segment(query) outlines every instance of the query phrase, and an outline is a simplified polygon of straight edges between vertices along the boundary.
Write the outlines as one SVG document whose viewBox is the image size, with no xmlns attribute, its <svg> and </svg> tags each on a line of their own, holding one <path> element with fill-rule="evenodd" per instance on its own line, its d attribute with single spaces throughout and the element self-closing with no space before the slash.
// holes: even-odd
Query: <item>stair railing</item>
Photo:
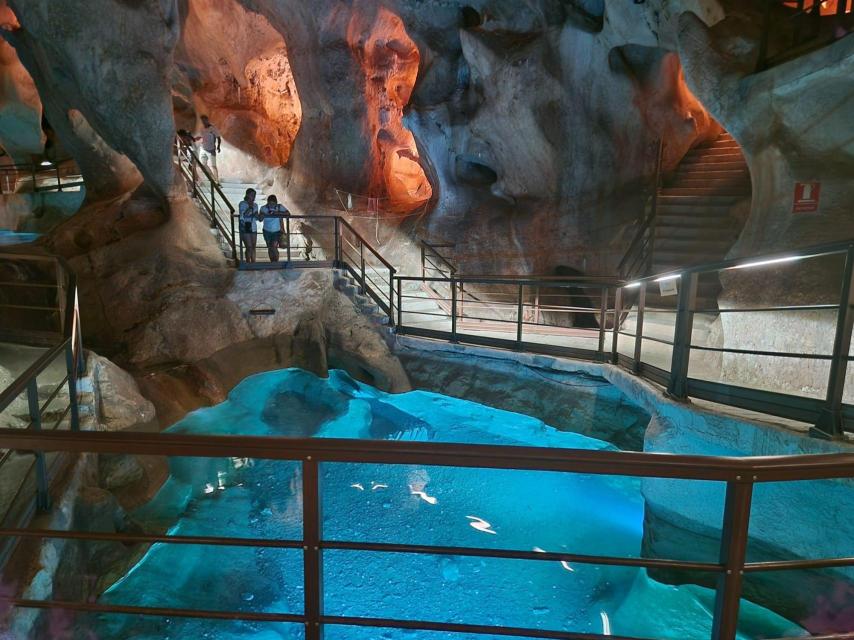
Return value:
<svg viewBox="0 0 854 640">
<path fill-rule="evenodd" d="M 30 432 L 55 431 L 63 427 L 75 432 L 80 431 L 80 417 L 78 401 L 78 380 L 85 370 L 76 276 L 64 260 L 57 256 L 7 252 L 0 254 L 0 309 L 0 333 L 4 342 L 18 345 L 47 347 L 43 354 L 22 372 L 5 388 L 0 388 L 0 412 L 9 412 L 15 400 L 26 399 L 26 413 L 21 417 L 27 424 L 22 429 Z M 35 452 L 31 463 L 23 474 L 17 471 L 11 476 L 20 481 L 17 490 L 10 494 L 8 504 L 0 515 L 0 526 L 27 526 L 35 511 L 44 511 L 50 507 L 50 480 L 58 475 L 61 460 L 48 460 L 43 453 Z M 12 450 L 0 450 L 0 468 L 9 463 L 13 456 Z M 0 566 L 12 549 L 7 539 L 0 547 Z M 58 401 L 62 396 L 63 389 L 67 389 L 68 401 L 62 406 Z M 57 381 L 55 372 L 62 367 L 66 370 L 64 377 Z M 46 389 L 38 383 L 49 375 L 51 379 Z M 27 274 L 23 279 L 9 276 L 17 272 Z M 43 282 L 37 274 L 48 276 Z"/>
<path fill-rule="evenodd" d="M 236 228 L 235 209 L 206 165 L 201 162 L 192 146 L 184 142 L 180 137 L 176 137 L 176 155 L 179 168 L 191 190 L 192 195 L 200 204 L 209 218 L 211 227 L 217 229 L 230 248 L 233 260 L 237 261 L 238 257 L 236 240 L 237 236 Z"/>
<path fill-rule="evenodd" d="M 390 326 L 395 326 L 396 310 L 396 299 L 395 284 L 397 271 L 371 244 L 367 242 L 355 228 L 342 217 L 335 216 L 335 258 L 336 266 L 350 273 L 359 286 L 360 293 L 369 296 L 388 317 Z"/>
<path fill-rule="evenodd" d="M 637 224 L 637 229 L 631 243 L 617 269 L 620 278 L 630 280 L 642 275 L 647 275 L 652 269 L 655 246 L 655 240 L 659 192 L 661 187 L 663 155 L 665 146 L 664 141 L 660 139 L 656 145 L 657 150 L 656 155 L 654 179 L 650 196 L 644 201 L 644 213 Z"/>
<path fill-rule="evenodd" d="M 854 32 L 854 2 L 850 0 L 837 0 L 835 8 L 820 0 L 765 0 L 762 22 L 762 30 L 756 71 L 759 72 L 828 45 Z"/>
</svg>

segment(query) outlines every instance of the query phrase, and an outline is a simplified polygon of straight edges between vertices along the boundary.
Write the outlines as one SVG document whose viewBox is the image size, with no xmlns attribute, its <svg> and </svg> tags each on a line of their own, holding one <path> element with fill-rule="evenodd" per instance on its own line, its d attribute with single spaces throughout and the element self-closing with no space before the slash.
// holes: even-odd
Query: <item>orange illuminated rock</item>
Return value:
<svg viewBox="0 0 854 640">
<path fill-rule="evenodd" d="M 431 199 L 433 190 L 421 164 L 414 136 L 404 125 L 403 116 L 417 78 L 420 60 L 418 48 L 408 35 L 401 18 L 384 7 L 377 8 L 365 2 L 356 2 L 347 30 L 347 41 L 364 74 L 364 93 L 367 106 L 365 129 L 370 143 L 369 174 L 368 188 L 370 196 L 385 199 L 383 209 L 391 213 L 402 214 L 417 210 Z"/>
<path fill-rule="evenodd" d="M 287 164 L 302 117 L 302 110 L 283 37 L 259 14 L 249 12 L 234 0 L 190 0 L 177 59 L 189 77 L 195 96 L 201 103 L 196 108 L 208 112 L 226 140 L 270 165 L 279 166 Z"/>
</svg>

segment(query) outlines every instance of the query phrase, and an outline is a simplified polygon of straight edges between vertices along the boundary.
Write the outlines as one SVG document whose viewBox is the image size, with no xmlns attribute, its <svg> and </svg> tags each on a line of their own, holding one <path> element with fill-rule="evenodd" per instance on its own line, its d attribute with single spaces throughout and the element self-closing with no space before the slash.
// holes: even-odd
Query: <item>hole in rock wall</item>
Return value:
<svg viewBox="0 0 854 640">
<path fill-rule="evenodd" d="M 427 203 L 432 198 L 432 187 L 423 169 L 413 134 L 403 125 L 404 110 L 410 99 L 418 74 L 420 54 L 415 44 L 408 35 L 401 18 L 384 7 L 360 10 L 357 3 L 347 29 L 348 43 L 363 72 L 365 80 L 366 120 L 367 134 L 371 145 L 368 187 L 370 197 L 384 199 L 381 209 L 393 214 L 403 214 L 415 211 Z"/>
<path fill-rule="evenodd" d="M 461 24 L 463 29 L 473 29 L 479 27 L 483 24 L 483 18 L 479 11 L 470 6 L 464 6 L 461 10 Z"/>
<path fill-rule="evenodd" d="M 281 166 L 287 163 L 302 120 L 302 107 L 293 76 L 284 39 L 263 16 L 248 11 L 234 0 L 188 0 L 181 41 L 175 58 L 184 76 L 173 91 L 185 103 L 187 94 L 196 102 L 196 111 L 207 111 L 227 142 L 272 166 Z M 190 87 L 180 87 L 182 81 Z"/>
</svg>

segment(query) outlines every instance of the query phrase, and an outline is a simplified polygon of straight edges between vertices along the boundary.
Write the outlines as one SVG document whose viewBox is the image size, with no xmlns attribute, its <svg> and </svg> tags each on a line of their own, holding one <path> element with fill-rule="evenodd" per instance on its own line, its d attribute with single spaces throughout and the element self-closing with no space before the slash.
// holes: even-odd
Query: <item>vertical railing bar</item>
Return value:
<svg viewBox="0 0 854 640">
<path fill-rule="evenodd" d="M 854 326 L 854 280 L 854 245 L 850 245 L 845 255 L 845 260 L 833 349 L 825 402 L 815 426 L 811 431 L 811 435 L 833 438 L 843 438 L 843 422 L 842 411 L 849 354 Z"/>
<path fill-rule="evenodd" d="M 340 217 L 335 215 L 334 222 L 334 249 L 335 253 L 334 258 L 336 268 L 340 269 L 342 265 L 341 252 L 341 236 Z"/>
<path fill-rule="evenodd" d="M 725 567 L 725 571 L 719 575 L 716 592 L 712 634 L 712 640 L 736 640 L 737 634 L 743 579 L 743 572 L 747 552 L 753 484 L 749 479 L 737 475 L 736 480 L 727 483 L 723 523 L 721 532 L 720 563 Z"/>
<path fill-rule="evenodd" d="M 361 273 L 360 288 L 360 292 L 363 296 L 366 292 L 366 288 L 367 286 L 365 278 L 365 267 L 364 246 L 364 242 L 360 238 L 359 242 L 360 254 L 360 269 Z"/>
<path fill-rule="evenodd" d="M 319 470 L 319 466 L 317 460 L 308 455 L 302 462 L 303 475 L 302 482 L 303 506 L 304 597 L 305 635 L 306 640 L 321 640 L 322 634 L 320 623 L 323 607 L 322 552 L 321 548 L 322 536 L 322 523 Z"/>
<path fill-rule="evenodd" d="M 61 179 L 60 168 L 58 163 L 55 164 L 55 169 L 57 181 L 57 187 L 59 192 L 63 192 L 63 188 Z"/>
<path fill-rule="evenodd" d="M 522 350 L 523 346 L 523 315 L 524 311 L 523 306 L 523 300 L 524 286 L 520 284 L 518 287 L 517 314 L 517 329 L 516 346 L 518 350 Z"/>
<path fill-rule="evenodd" d="M 458 340 L 457 335 L 457 281 L 453 276 L 450 281 L 451 289 L 451 342 L 455 344 Z"/>
<path fill-rule="evenodd" d="M 668 395 L 673 398 L 680 399 L 687 399 L 687 384 L 692 337 L 694 312 L 698 282 L 698 276 L 696 272 L 682 274 L 679 280 L 680 288 L 678 295 L 677 308 L 674 331 L 670 377 L 667 390 Z"/>
<path fill-rule="evenodd" d="M 45 457 L 43 451 L 38 451 L 34 453 L 35 457 L 35 468 L 37 488 L 37 508 L 41 511 L 45 511 L 50 507 Z M 35 376 L 28 382 L 27 389 L 27 396 L 31 429 L 36 432 L 41 431 L 42 424 L 38 396 L 38 390 L 37 379 Z"/>
<path fill-rule="evenodd" d="M 623 290 L 621 286 L 617 286 L 615 289 L 615 303 L 614 316 L 612 326 L 612 349 L 611 360 L 613 364 L 618 363 L 619 357 L 619 335 L 622 311 L 622 298 Z"/>
<path fill-rule="evenodd" d="M 289 265 L 291 261 L 291 241 L 290 220 L 290 216 L 289 214 L 285 216 L 285 232 L 287 245 L 286 254 L 286 260 Z"/>
<path fill-rule="evenodd" d="M 388 314 L 390 326 L 392 329 L 395 325 L 395 313 L 394 308 L 395 300 L 394 285 L 396 270 L 393 268 L 389 268 L 389 295 Z"/>
<path fill-rule="evenodd" d="M 78 374 L 77 365 L 77 358 L 75 357 L 74 338 L 68 340 L 66 351 L 67 384 L 69 396 L 70 410 L 70 430 L 75 432 L 80 430 L 79 410 L 78 400 L 77 379 Z"/>
<path fill-rule="evenodd" d="M 236 232 L 236 212 L 230 209 L 231 231 L 231 241 L 232 257 L 235 262 L 238 260 L 237 251 L 238 234 Z"/>
<path fill-rule="evenodd" d="M 402 326 L 402 303 L 403 305 L 402 291 L 403 281 L 398 278 L 397 281 L 397 325 L 398 331 Z"/>
<path fill-rule="evenodd" d="M 602 290 L 600 302 L 599 323 L 598 352 L 598 358 L 603 361 L 605 360 L 604 351 L 605 347 L 606 335 L 607 311 L 608 305 L 608 287 L 602 287 Z"/>
<path fill-rule="evenodd" d="M 645 309 L 647 286 L 647 282 L 642 282 L 639 289 L 637 308 L 636 333 L 633 357 L 633 370 L 636 375 L 640 372 L 642 353 L 642 349 L 644 322 Z"/>
</svg>

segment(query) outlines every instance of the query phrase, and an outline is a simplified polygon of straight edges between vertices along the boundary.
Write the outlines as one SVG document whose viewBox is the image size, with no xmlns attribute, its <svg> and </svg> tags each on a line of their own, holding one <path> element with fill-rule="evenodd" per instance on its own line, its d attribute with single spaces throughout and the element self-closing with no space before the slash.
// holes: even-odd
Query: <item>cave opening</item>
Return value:
<svg viewBox="0 0 854 640">
<path fill-rule="evenodd" d="M 187 0 L 181 39 L 176 55 L 179 73 L 173 88 L 176 122 L 179 127 L 195 129 L 197 113 L 208 113 L 226 141 L 240 153 L 226 148 L 220 159 L 226 175 L 245 172 L 245 153 L 255 157 L 268 166 L 283 166 L 288 163 L 295 140 L 302 123 L 302 104 L 293 73 L 284 36 L 261 14 L 248 11 L 237 0 Z"/>
<path fill-rule="evenodd" d="M 484 20 L 482 14 L 476 9 L 468 5 L 461 7 L 460 14 L 461 25 L 463 29 L 475 29 L 483 25 Z"/>
</svg>

